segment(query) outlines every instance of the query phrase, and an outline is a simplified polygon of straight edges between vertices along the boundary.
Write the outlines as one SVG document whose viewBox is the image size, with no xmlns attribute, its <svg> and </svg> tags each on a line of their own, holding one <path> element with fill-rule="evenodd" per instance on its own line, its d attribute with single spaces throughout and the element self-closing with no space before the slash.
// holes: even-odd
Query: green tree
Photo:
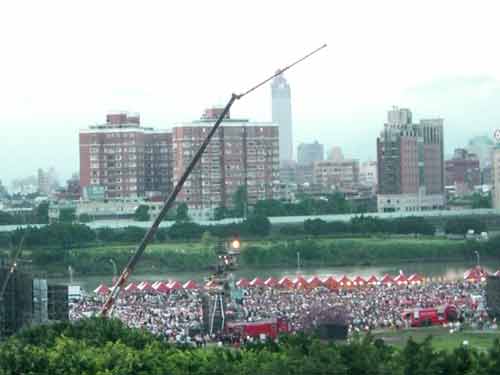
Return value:
<svg viewBox="0 0 500 375">
<path fill-rule="evenodd" d="M 188 221 L 190 220 L 189 216 L 188 207 L 186 203 L 184 202 L 178 204 L 176 210 L 176 214 L 175 221 L 178 222 L 183 222 Z"/>
<path fill-rule="evenodd" d="M 76 218 L 75 215 L 76 210 L 73 208 L 61 208 L 59 212 L 59 222 L 64 223 L 70 223 L 74 222 Z"/>
<path fill-rule="evenodd" d="M 48 212 L 49 210 L 49 202 L 44 201 L 46 202 L 41 202 L 36 208 L 34 212 L 34 223 L 39 224 L 45 224 L 49 222 Z"/>
<path fill-rule="evenodd" d="M 233 204 L 234 208 L 233 209 L 234 215 L 237 217 L 243 217 L 246 215 L 247 209 L 247 192 L 246 187 L 242 186 L 238 187 L 233 196 Z"/>
<path fill-rule="evenodd" d="M 149 206 L 145 205 L 139 205 L 135 211 L 134 215 L 134 219 L 137 221 L 150 221 Z"/>
<path fill-rule="evenodd" d="M 261 236 L 268 236 L 271 230 L 271 224 L 269 220 L 266 216 L 258 215 L 252 215 L 245 220 L 243 224 L 247 232 L 252 235 Z"/>
<path fill-rule="evenodd" d="M 88 214 L 84 213 L 79 215 L 79 222 L 82 223 L 88 223 L 92 221 L 92 217 Z"/>
</svg>

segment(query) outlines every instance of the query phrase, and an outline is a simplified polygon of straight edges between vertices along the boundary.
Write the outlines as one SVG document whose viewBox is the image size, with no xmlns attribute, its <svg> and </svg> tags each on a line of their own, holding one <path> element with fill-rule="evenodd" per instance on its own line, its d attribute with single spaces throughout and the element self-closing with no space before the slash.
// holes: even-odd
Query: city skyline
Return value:
<svg viewBox="0 0 500 375">
<path fill-rule="evenodd" d="M 445 154 L 450 155 L 456 147 L 465 147 L 469 138 L 478 135 L 491 135 L 500 124 L 500 55 L 492 46 L 500 30 L 495 18 L 500 6 L 492 3 L 470 6 L 449 2 L 420 2 L 402 9 L 390 2 L 365 3 L 361 11 L 354 3 L 338 6 L 256 2 L 236 8 L 229 2 L 221 2 L 220 7 L 190 2 L 170 7 L 160 4 L 141 7 L 125 2 L 88 2 L 78 8 L 49 0 L 42 5 L 31 1 L 31 13 L 26 15 L 24 2 L 4 5 L 1 13 L 7 16 L 0 26 L 3 35 L 9 35 L 4 44 L 4 69 L 0 70 L 2 107 L 0 125 L 9 132 L 0 149 L 2 160 L 16 159 L 16 168 L 3 168 L 0 177 L 7 187 L 16 178 L 36 174 L 38 168 L 56 167 L 63 181 L 78 169 L 77 133 L 111 110 L 139 111 L 146 125 L 168 130 L 173 124 L 196 119 L 201 108 L 226 102 L 233 91 L 242 91 L 308 51 L 326 42 L 330 47 L 307 63 L 285 75 L 293 90 L 294 153 L 299 143 L 320 139 L 325 146 L 340 145 L 346 155 L 362 160 L 375 159 L 376 151 L 372 141 L 377 135 L 387 109 L 394 105 L 411 108 L 416 118 L 441 117 L 446 120 Z M 264 88 L 234 105 L 233 116 L 260 121 L 271 121 L 270 92 Z M 409 27 L 408 15 L 431 24 L 439 24 L 452 8 L 454 17 L 447 17 L 446 29 Z M 402 45 L 411 58 L 397 58 Z M 224 41 L 228 48 L 215 48 L 216 41 Z M 220 24 L 212 20 L 220 13 L 223 20 Z M 315 20 L 302 29 L 303 20 Z M 283 12 L 285 4 L 286 17 L 275 17 Z M 254 19 L 259 19 L 259 28 L 254 27 Z"/>
</svg>

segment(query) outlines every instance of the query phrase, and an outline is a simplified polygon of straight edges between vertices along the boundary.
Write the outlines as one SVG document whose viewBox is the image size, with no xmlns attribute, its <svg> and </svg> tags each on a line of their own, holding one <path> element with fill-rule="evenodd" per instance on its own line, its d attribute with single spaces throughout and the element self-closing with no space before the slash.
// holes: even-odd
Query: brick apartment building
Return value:
<svg viewBox="0 0 500 375">
<path fill-rule="evenodd" d="M 122 112 L 107 114 L 106 123 L 99 125 L 93 125 L 79 133 L 80 160 L 80 185 L 82 189 L 89 186 L 104 186 L 106 198 L 159 196 L 163 197 L 171 191 L 172 185 L 172 137 L 170 132 L 141 126 L 139 115 Z"/>
<path fill-rule="evenodd" d="M 209 219 L 217 207 L 232 207 L 234 194 L 241 187 L 246 187 L 248 203 L 252 205 L 258 200 L 274 198 L 277 193 L 276 191 L 279 180 L 279 127 L 273 123 L 251 122 L 245 119 L 232 119 L 227 115 L 206 150 L 202 158 L 188 179 L 177 199 L 187 203 L 191 215 L 200 219 Z M 200 120 L 176 125 L 172 128 L 172 138 L 174 162 L 173 175 L 174 184 L 176 183 L 212 127 L 220 111 L 216 108 L 209 108 L 203 115 Z"/>
<path fill-rule="evenodd" d="M 481 180 L 480 161 L 476 155 L 468 152 L 466 149 L 455 149 L 453 158 L 449 160 L 446 160 L 445 166 L 446 186 L 454 186 L 455 194 L 460 195 L 467 194 L 473 192 L 474 187 L 481 184 Z"/>
<path fill-rule="evenodd" d="M 408 109 L 401 109 L 394 107 L 388 114 L 388 120 L 377 141 L 378 194 L 377 199 L 378 212 L 403 211 L 416 211 L 436 209 L 440 209 L 445 206 L 444 179 L 443 120 L 439 119 L 421 120 L 419 124 L 412 124 L 412 112 Z"/>
<path fill-rule="evenodd" d="M 350 192 L 355 191 L 359 183 L 359 161 L 352 159 L 345 159 L 343 160 L 335 161 L 331 160 L 319 161 L 315 162 L 313 169 L 314 183 L 320 186 L 323 192 L 334 191 Z"/>
</svg>

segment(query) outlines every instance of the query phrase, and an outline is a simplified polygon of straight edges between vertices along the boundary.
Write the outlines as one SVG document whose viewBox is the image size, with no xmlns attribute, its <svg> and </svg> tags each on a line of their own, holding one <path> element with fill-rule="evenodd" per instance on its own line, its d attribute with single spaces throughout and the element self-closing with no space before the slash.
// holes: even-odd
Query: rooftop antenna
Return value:
<svg viewBox="0 0 500 375">
<path fill-rule="evenodd" d="M 153 239 L 160 224 L 174 203 L 185 182 L 201 157 L 213 136 L 233 104 L 237 100 L 241 99 L 273 79 L 326 47 L 328 45 L 324 44 L 316 49 L 282 69 L 280 69 L 274 74 L 268 78 L 240 94 L 233 93 L 229 100 L 195 155 L 183 173 L 175 187 L 166 200 L 162 208 L 153 222 L 151 226 L 139 244 L 135 252 L 129 260 L 113 287 L 101 310 L 101 316 L 107 317 L 119 295 L 121 290 L 143 254 L 148 243 Z"/>
</svg>

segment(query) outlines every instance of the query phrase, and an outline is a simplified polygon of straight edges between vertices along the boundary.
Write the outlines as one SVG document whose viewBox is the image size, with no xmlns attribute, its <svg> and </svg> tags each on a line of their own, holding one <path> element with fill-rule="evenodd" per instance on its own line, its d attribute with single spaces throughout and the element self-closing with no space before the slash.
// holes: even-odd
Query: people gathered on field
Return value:
<svg viewBox="0 0 500 375">
<path fill-rule="evenodd" d="M 496 323 L 488 318 L 485 307 L 485 293 L 483 284 L 458 281 L 449 282 L 430 282 L 419 285 L 381 285 L 352 288 L 341 288 L 332 290 L 324 287 L 296 289 L 285 289 L 262 287 L 250 287 L 243 289 L 237 300 L 227 303 L 227 314 L 239 320 L 254 322 L 264 319 L 285 317 L 288 321 L 292 332 L 302 330 L 310 317 L 317 311 L 335 306 L 343 306 L 348 314 L 350 331 L 364 331 L 382 329 L 401 329 L 409 326 L 409 321 L 403 318 L 403 313 L 409 309 L 454 305 L 458 309 L 460 326 L 469 326 L 476 329 L 489 328 L 496 328 Z M 201 345 L 212 338 L 201 335 L 202 315 L 202 290 L 194 289 L 187 290 L 180 289 L 167 293 L 152 292 L 123 293 L 116 303 L 112 314 L 131 327 L 143 328 L 155 334 L 164 336 L 173 342 L 180 342 Z M 70 319 L 74 320 L 98 314 L 106 295 L 89 295 L 71 304 Z"/>
</svg>

